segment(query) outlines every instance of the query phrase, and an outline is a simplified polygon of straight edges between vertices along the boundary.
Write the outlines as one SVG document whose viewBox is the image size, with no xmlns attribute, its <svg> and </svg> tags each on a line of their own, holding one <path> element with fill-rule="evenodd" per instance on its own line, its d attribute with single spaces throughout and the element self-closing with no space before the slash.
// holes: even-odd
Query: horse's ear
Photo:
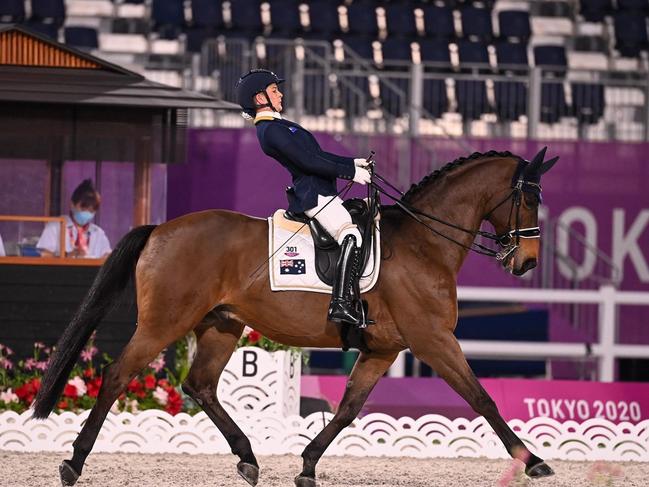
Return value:
<svg viewBox="0 0 649 487">
<path fill-rule="evenodd" d="M 557 156 L 547 161 L 541 166 L 540 170 L 540 174 L 543 174 L 550 170 L 558 160 L 560 158 Z"/>
<path fill-rule="evenodd" d="M 530 167 L 531 167 L 535 168 L 531 170 L 533 170 L 538 169 L 536 168 L 540 167 L 544 160 L 547 149 L 547 146 L 544 147 L 535 155 L 531 162 Z"/>
</svg>

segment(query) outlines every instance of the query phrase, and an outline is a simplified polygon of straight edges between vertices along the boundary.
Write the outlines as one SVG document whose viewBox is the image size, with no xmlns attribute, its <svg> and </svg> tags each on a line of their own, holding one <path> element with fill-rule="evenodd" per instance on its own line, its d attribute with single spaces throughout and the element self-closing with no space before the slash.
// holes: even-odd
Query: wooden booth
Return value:
<svg viewBox="0 0 649 487">
<path fill-rule="evenodd" d="M 4 246 L 13 250 L 0 257 L 0 341 L 22 352 L 35 341 L 54 343 L 83 297 L 103 261 L 96 259 L 72 259 L 63 255 L 47 258 L 29 254 L 15 236 L 11 238 L 11 225 L 40 225 L 49 220 L 63 222 L 61 215 L 67 213 L 70 187 L 63 191 L 66 165 L 77 164 L 92 172 L 97 187 L 102 194 L 101 178 L 106 164 L 129 169 L 128 183 L 113 190 L 113 199 L 120 200 L 120 212 L 127 228 L 153 222 L 151 206 L 154 168 L 185 161 L 187 109 L 232 109 L 231 105 L 205 95 L 148 81 L 141 75 L 54 41 L 17 25 L 0 26 L 0 189 L 0 236 L 5 229 Z M 103 336 L 108 352 L 115 352 L 111 341 L 123 342 L 135 325 L 134 304 L 118 306 L 108 319 Z M 162 179 L 160 191 L 166 191 L 166 180 Z M 107 212 L 102 201 L 101 218 Z"/>
</svg>

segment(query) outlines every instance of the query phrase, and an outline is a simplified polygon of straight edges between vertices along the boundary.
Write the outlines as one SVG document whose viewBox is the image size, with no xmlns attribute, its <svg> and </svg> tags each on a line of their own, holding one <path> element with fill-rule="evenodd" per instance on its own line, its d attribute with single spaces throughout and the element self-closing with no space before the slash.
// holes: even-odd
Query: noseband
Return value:
<svg viewBox="0 0 649 487">
<path fill-rule="evenodd" d="M 504 260 L 519 248 L 521 239 L 531 239 L 540 238 L 540 227 L 534 227 L 520 228 L 520 208 L 524 192 L 533 193 L 541 202 L 541 184 L 526 180 L 523 176 L 523 171 L 529 162 L 520 160 L 512 181 L 512 191 L 494 207 L 484 215 L 483 220 L 487 219 L 501 206 L 511 200 L 511 204 L 508 221 L 508 228 L 512 228 L 511 224 L 515 209 L 515 229 L 499 234 L 480 230 L 474 231 L 443 220 L 428 214 L 393 196 L 374 181 L 370 183 L 375 190 L 393 200 L 398 207 L 415 220 L 437 235 L 464 248 L 486 256 L 493 257 L 500 261 Z M 494 241 L 500 246 L 501 250 L 497 251 L 477 243 L 473 242 L 468 246 L 436 230 L 419 217 L 425 218 L 474 236 L 479 235 L 487 239 Z M 388 181 L 374 171 L 373 176 L 403 196 L 404 194 Z"/>
</svg>

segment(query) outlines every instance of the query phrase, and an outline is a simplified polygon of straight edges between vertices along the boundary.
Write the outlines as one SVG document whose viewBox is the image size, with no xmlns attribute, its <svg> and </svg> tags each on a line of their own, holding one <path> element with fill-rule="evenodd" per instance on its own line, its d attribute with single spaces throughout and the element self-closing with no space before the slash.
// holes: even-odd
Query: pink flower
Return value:
<svg viewBox="0 0 649 487">
<path fill-rule="evenodd" d="M 155 371 L 157 373 L 161 371 L 165 366 L 164 354 L 160 353 L 156 359 L 149 364 L 149 367 Z"/>
<path fill-rule="evenodd" d="M 35 342 L 34 344 L 34 348 L 38 350 L 42 350 L 46 348 L 45 344 L 41 342 Z"/>
<path fill-rule="evenodd" d="M 98 351 L 97 347 L 91 346 L 93 347 L 86 347 L 81 353 L 81 357 L 82 361 L 86 362 L 90 362 L 91 361 L 93 357 Z"/>
<path fill-rule="evenodd" d="M 81 397 L 86 394 L 87 390 L 87 387 L 84 380 L 81 377 L 77 376 L 73 377 L 75 378 L 68 380 L 68 384 L 73 386 L 77 389 L 76 390 L 77 397 Z"/>
<path fill-rule="evenodd" d="M 4 345 L 0 343 L 0 352 L 2 352 L 4 351 L 7 356 L 12 355 L 13 355 L 13 351 L 7 346 Z"/>
<path fill-rule="evenodd" d="M 11 370 L 13 367 L 13 363 L 8 359 L 0 356 L 0 368 L 3 368 L 7 370 Z"/>
<path fill-rule="evenodd" d="M 162 387 L 158 386 L 153 393 L 153 397 L 160 405 L 164 406 L 167 404 L 168 398 L 168 392 L 163 389 Z"/>
<path fill-rule="evenodd" d="M 28 358 L 24 363 L 24 364 L 23 368 L 28 371 L 30 371 L 34 369 L 37 361 L 33 358 Z"/>
<path fill-rule="evenodd" d="M 37 361 L 39 362 L 35 362 L 34 366 L 37 370 L 44 371 L 46 370 L 49 363 L 49 361 Z"/>
<path fill-rule="evenodd" d="M 19 399 L 17 395 L 13 392 L 11 388 L 6 391 L 2 392 L 0 392 L 0 402 L 5 402 L 3 403 L 8 404 L 14 402 L 19 402 Z"/>
</svg>

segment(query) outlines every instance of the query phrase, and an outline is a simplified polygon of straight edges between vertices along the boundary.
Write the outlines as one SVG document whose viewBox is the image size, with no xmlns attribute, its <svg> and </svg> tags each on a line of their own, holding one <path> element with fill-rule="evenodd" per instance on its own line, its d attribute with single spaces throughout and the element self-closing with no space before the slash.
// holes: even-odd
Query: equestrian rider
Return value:
<svg viewBox="0 0 649 487">
<path fill-rule="evenodd" d="M 295 213 L 303 213 L 310 218 L 315 218 L 337 241 L 341 246 L 327 319 L 338 323 L 345 322 L 358 326 L 365 326 L 358 287 L 361 272 L 360 259 L 361 234 L 337 195 L 336 178 L 351 180 L 363 185 L 370 183 L 371 175 L 366 168 L 369 163 L 366 159 L 340 156 L 323 151 L 312 134 L 298 124 L 285 119 L 281 116 L 283 96 L 278 87 L 284 81 L 271 71 L 263 69 L 254 69 L 243 75 L 236 86 L 238 102 L 242 106 L 244 118 L 253 119 L 256 126 L 258 139 L 265 154 L 275 159 L 291 173 L 293 185 L 287 192 L 289 202 L 288 211 Z"/>
</svg>

